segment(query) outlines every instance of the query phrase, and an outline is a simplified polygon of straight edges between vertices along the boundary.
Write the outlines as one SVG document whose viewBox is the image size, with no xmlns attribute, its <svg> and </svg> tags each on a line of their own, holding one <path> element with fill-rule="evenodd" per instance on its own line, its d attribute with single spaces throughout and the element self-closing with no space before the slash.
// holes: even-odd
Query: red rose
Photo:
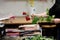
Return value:
<svg viewBox="0 0 60 40">
<path fill-rule="evenodd" d="M 24 12 L 23 11 L 23 15 L 26 15 L 28 13 Z"/>
<path fill-rule="evenodd" d="M 26 16 L 26 21 L 30 20 L 30 17 L 28 16 Z"/>
</svg>

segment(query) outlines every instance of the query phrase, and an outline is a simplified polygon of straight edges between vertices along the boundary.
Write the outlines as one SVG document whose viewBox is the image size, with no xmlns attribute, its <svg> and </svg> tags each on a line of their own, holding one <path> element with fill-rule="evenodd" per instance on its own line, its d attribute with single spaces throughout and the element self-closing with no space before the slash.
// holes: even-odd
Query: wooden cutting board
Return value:
<svg viewBox="0 0 60 40">
<path fill-rule="evenodd" d="M 16 17 L 16 18 L 12 20 L 8 19 L 0 21 L 1 22 L 8 24 L 20 23 L 32 23 L 32 19 L 31 19 L 27 21 L 26 20 L 24 16 L 20 17 Z M 11 23 L 11 21 L 12 21 L 12 22 Z"/>
</svg>

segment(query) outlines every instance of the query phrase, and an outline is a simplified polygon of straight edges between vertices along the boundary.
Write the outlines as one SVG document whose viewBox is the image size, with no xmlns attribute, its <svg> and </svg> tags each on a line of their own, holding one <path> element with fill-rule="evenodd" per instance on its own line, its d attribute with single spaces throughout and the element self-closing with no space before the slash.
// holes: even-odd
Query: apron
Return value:
<svg viewBox="0 0 60 40">
<path fill-rule="evenodd" d="M 56 0 L 55 4 L 51 7 L 53 8 L 50 8 L 49 13 L 50 16 L 55 15 L 55 18 L 60 18 L 60 14 L 59 16 L 60 12 L 60 0 Z M 57 25 L 55 30 L 57 31 L 57 35 L 56 33 L 57 37 L 56 35 L 56 40 L 60 40 L 60 23 L 58 24 Z"/>
</svg>

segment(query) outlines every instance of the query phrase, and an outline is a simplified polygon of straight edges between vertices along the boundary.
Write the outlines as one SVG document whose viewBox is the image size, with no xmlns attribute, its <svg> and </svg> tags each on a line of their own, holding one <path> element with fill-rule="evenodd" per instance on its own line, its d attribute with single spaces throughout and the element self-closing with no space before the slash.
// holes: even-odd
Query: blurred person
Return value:
<svg viewBox="0 0 60 40">
<path fill-rule="evenodd" d="M 50 9 L 49 13 L 50 17 L 51 15 L 55 15 L 55 17 L 54 22 L 57 23 L 56 30 L 57 28 L 57 40 L 60 40 L 60 13 L 59 15 L 60 11 L 60 0 L 55 0 L 55 3 L 51 9 Z M 59 23 L 59 24 L 58 25 L 58 23 Z"/>
</svg>

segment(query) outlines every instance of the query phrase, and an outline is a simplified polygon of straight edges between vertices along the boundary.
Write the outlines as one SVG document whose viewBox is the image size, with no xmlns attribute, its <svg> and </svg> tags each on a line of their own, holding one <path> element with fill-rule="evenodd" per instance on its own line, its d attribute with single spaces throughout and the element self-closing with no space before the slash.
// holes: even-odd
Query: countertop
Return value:
<svg viewBox="0 0 60 40">
<path fill-rule="evenodd" d="M 26 21 L 25 17 L 21 16 L 23 17 L 17 17 L 14 19 L 13 20 L 9 19 L 4 20 L 0 21 L 1 22 L 3 22 L 5 24 L 31 24 L 32 23 L 32 19 L 31 19 L 27 21 Z M 41 26 L 46 28 L 55 27 L 56 27 L 55 23 L 54 25 L 44 25 L 45 23 Z M 41 22 L 40 25 L 42 24 Z M 12 21 L 12 22 L 11 23 L 11 21 Z"/>
<path fill-rule="evenodd" d="M 24 23 L 32 23 L 32 19 L 31 19 L 27 21 L 26 20 L 24 16 L 20 17 L 15 17 L 17 18 L 10 20 L 12 19 L 8 19 L 0 21 L 1 22 L 5 23 L 6 24 L 14 24 L 19 23 L 17 24 Z"/>
</svg>

